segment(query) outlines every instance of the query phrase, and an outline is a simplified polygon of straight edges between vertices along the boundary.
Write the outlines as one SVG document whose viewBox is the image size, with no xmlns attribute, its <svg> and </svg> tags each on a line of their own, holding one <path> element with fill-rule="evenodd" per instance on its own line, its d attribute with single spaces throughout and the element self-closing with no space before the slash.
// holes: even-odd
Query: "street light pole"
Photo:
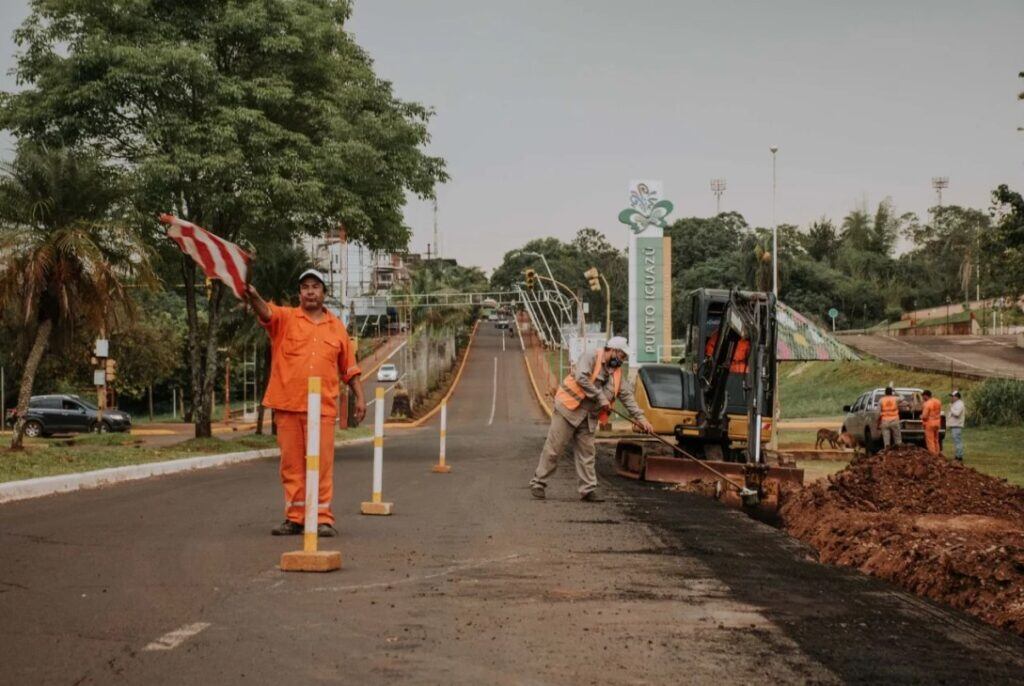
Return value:
<svg viewBox="0 0 1024 686">
<path fill-rule="evenodd" d="M 776 216 L 776 155 L 779 149 L 777 145 L 773 145 L 769 148 L 772 155 L 772 216 L 773 238 L 772 251 L 773 273 L 773 292 L 777 299 L 779 294 L 778 285 L 778 230 Z"/>
</svg>

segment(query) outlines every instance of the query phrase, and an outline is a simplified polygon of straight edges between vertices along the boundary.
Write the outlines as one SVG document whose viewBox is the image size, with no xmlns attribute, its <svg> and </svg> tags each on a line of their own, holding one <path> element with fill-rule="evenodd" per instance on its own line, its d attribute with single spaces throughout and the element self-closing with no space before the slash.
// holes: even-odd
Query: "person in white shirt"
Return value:
<svg viewBox="0 0 1024 686">
<path fill-rule="evenodd" d="M 965 406 L 961 398 L 961 394 L 958 390 L 954 390 L 951 394 L 953 400 L 949 410 L 946 425 L 953 438 L 955 449 L 955 460 L 962 462 L 964 455 L 964 449 L 962 433 L 964 425 L 965 415 Z"/>
</svg>

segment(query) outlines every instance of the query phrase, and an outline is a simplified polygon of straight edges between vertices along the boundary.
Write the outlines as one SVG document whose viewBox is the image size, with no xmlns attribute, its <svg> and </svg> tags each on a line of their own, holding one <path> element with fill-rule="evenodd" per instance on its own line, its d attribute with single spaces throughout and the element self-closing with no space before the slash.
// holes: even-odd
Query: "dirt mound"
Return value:
<svg viewBox="0 0 1024 686">
<path fill-rule="evenodd" d="M 1024 490 L 917 448 L 904 446 L 854 460 L 846 469 L 808 487 L 783 493 L 780 516 L 787 531 L 817 548 L 822 562 L 854 567 L 878 577 L 890 580 L 917 594 L 958 607 L 990 623 L 1024 635 Z"/>
</svg>

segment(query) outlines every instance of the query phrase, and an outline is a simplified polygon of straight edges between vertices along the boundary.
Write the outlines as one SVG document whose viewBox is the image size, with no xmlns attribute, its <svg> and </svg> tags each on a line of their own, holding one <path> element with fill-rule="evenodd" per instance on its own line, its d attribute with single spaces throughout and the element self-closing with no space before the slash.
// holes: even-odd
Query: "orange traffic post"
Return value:
<svg viewBox="0 0 1024 686">
<path fill-rule="evenodd" d="M 302 551 L 285 552 L 281 558 L 280 568 L 284 571 L 326 572 L 341 569 L 341 551 L 318 551 L 319 464 L 321 397 L 321 377 L 309 377 L 308 382 L 305 499 L 305 516 Z"/>
<path fill-rule="evenodd" d="M 440 442 L 439 459 L 438 463 L 433 466 L 432 471 L 435 473 L 449 473 L 451 470 L 451 466 L 446 464 L 446 439 L 447 411 L 446 400 L 442 400 L 441 404 L 440 435 Z"/>
<path fill-rule="evenodd" d="M 361 513 L 367 515 L 388 515 L 392 513 L 393 504 L 382 500 L 383 445 L 384 402 L 384 388 L 377 386 L 375 394 L 375 415 L 373 444 L 374 448 L 373 459 L 373 481 L 371 501 L 361 503 Z"/>
</svg>

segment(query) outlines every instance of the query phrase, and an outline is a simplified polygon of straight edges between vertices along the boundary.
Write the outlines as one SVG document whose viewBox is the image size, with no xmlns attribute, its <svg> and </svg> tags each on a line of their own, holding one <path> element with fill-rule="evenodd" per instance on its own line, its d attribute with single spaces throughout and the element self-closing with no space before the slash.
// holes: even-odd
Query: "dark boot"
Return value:
<svg viewBox="0 0 1024 686">
<path fill-rule="evenodd" d="M 338 534 L 338 532 L 332 525 L 324 523 L 320 523 L 317 528 L 317 533 L 318 537 L 336 537 Z"/>
<path fill-rule="evenodd" d="M 581 501 L 588 502 L 604 502 L 605 500 L 595 491 L 591 491 L 581 496 Z"/>
<path fill-rule="evenodd" d="M 286 520 L 273 529 L 271 533 L 275 536 L 289 536 L 302 534 L 304 529 L 303 525 L 290 520 Z"/>
<path fill-rule="evenodd" d="M 545 488 L 539 485 L 535 485 L 530 487 L 531 494 L 534 498 L 539 499 L 545 499 L 546 497 Z"/>
</svg>

